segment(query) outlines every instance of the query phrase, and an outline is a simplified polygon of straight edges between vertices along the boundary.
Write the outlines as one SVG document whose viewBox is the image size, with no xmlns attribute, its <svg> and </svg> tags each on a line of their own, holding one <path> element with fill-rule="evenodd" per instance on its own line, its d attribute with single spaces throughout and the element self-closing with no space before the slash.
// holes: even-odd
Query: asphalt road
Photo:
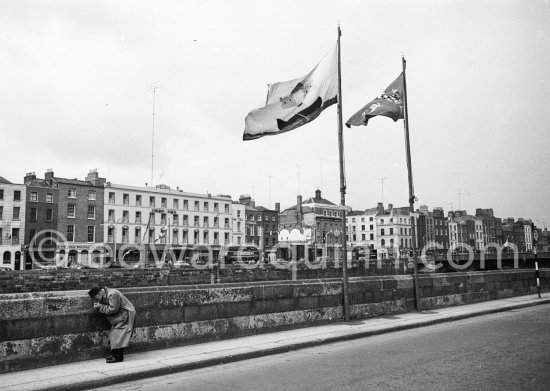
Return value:
<svg viewBox="0 0 550 391">
<path fill-rule="evenodd" d="M 344 342 L 325 345 L 277 355 L 110 386 L 98 390 L 294 390 L 543 390 L 550 390 L 550 304 L 527 308 Z"/>
</svg>

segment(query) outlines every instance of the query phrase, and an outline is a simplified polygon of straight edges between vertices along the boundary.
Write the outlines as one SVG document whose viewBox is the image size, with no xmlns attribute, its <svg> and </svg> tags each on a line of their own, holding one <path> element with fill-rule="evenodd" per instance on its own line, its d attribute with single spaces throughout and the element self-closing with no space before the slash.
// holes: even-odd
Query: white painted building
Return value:
<svg viewBox="0 0 550 391">
<path fill-rule="evenodd" d="M 238 202 L 233 202 L 232 207 L 232 232 L 231 245 L 245 245 L 245 231 L 246 205 L 242 204 Z"/>
<path fill-rule="evenodd" d="M 13 270 L 24 270 L 24 262 L 22 248 L 24 244 L 26 201 L 26 186 L 22 184 L 14 184 L 0 176 L 0 254 L 2 261 L 0 266 L 9 268 Z"/>
<path fill-rule="evenodd" d="M 222 246 L 231 244 L 232 232 L 232 201 L 230 196 L 192 193 L 187 192 L 164 185 L 159 185 L 155 187 L 138 187 L 106 183 L 104 198 L 105 205 L 104 210 L 105 217 L 104 232 L 107 244 L 116 242 L 118 246 L 128 244 L 169 245 L 176 250 L 180 246 L 211 246 L 215 257 Z"/>
</svg>

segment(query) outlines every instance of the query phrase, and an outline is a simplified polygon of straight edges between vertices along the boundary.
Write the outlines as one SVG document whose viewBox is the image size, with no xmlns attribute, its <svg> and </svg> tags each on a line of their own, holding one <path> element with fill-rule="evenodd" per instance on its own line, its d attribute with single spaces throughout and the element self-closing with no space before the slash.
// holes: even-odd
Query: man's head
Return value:
<svg viewBox="0 0 550 391">
<path fill-rule="evenodd" d="M 95 301 L 100 301 L 103 296 L 104 292 L 104 288 L 102 288 L 95 286 L 97 287 L 93 287 L 88 293 L 89 296 Z"/>
</svg>

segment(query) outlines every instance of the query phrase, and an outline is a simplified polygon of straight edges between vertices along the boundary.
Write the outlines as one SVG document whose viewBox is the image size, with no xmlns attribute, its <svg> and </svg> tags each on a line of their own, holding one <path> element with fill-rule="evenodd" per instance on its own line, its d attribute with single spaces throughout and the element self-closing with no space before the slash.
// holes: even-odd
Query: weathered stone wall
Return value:
<svg viewBox="0 0 550 391">
<path fill-rule="evenodd" d="M 188 285 L 222 283 L 313 279 L 326 278 L 337 278 L 341 276 L 342 272 L 340 268 L 330 267 L 314 269 L 302 266 L 294 268 L 290 266 L 278 267 L 271 265 L 226 265 L 222 267 L 218 265 L 210 268 L 196 268 L 189 266 L 179 269 L 160 268 L 142 269 L 111 268 L 105 269 L 67 269 L 11 271 L 0 271 L 0 293 L 20 293 L 25 292 L 79 290 L 89 289 L 94 286 L 108 286 L 117 288 L 134 287 Z M 364 263 L 349 269 L 349 276 L 359 276 L 397 274 L 403 274 L 403 262 L 399 263 L 396 269 L 394 261 L 385 261 L 379 265 L 374 262 L 366 268 Z"/>
<path fill-rule="evenodd" d="M 334 322 L 342 319 L 342 286 L 340 278 L 319 280 L 283 281 L 204 285 L 125 288 L 121 289 L 134 304 L 138 312 L 136 329 L 128 352 L 161 348 Z M 109 325 L 104 317 L 94 312 L 85 290 L 3 294 L 0 298 L 0 373 L 101 357 L 107 348 Z M 530 270 L 458 273 L 420 276 L 421 304 L 423 309 L 462 304 L 535 293 L 535 272 Z M 379 315 L 408 312 L 414 309 L 412 276 L 406 275 L 371 277 L 350 277 L 349 292 L 351 318 L 361 319 Z M 541 281 L 544 292 L 550 288 L 550 270 L 542 270 Z"/>
</svg>

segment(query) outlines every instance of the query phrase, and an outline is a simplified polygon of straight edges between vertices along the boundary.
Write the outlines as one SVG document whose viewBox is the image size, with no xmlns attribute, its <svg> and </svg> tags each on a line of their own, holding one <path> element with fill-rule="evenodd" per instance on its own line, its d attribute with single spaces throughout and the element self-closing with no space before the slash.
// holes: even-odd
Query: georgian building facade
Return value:
<svg viewBox="0 0 550 391">
<path fill-rule="evenodd" d="M 281 212 L 279 216 L 279 242 L 287 246 L 293 246 L 298 259 L 303 258 L 313 259 L 324 254 L 333 259 L 337 248 L 341 247 L 345 239 L 344 234 L 344 212 L 350 211 L 349 207 L 337 205 L 323 198 L 319 189 L 317 189 L 314 196 L 303 201 L 301 195 L 297 196 L 297 204 Z M 289 258 L 288 252 L 283 251 L 282 258 Z"/>
<path fill-rule="evenodd" d="M 22 184 L 14 184 L 0 176 L 0 254 L 2 261 L 1 266 L 9 268 L 13 270 L 24 270 L 25 266 L 23 251 L 26 213 L 26 187 Z"/>
<path fill-rule="evenodd" d="M 58 227 L 58 214 L 59 192 L 58 188 L 53 186 L 50 182 L 43 179 L 38 179 L 33 171 L 25 175 L 24 182 L 27 190 L 26 205 L 25 234 L 25 269 L 37 268 L 41 265 L 47 265 L 55 262 L 57 248 L 56 243 L 53 239 Z"/>
<path fill-rule="evenodd" d="M 218 257 L 222 246 L 231 244 L 232 234 L 232 201 L 230 196 L 192 193 L 183 191 L 178 188 L 173 189 L 165 185 L 158 185 L 154 187 L 138 187 L 106 183 L 104 195 L 105 213 L 104 217 L 105 221 L 104 232 L 106 243 L 112 246 L 116 243 L 118 249 L 131 248 L 137 249 L 139 245 L 154 246 L 169 246 L 173 249 L 185 251 L 184 257 L 191 257 L 194 253 L 193 248 L 200 246 L 209 246 L 213 252 L 214 260 Z"/>
</svg>

